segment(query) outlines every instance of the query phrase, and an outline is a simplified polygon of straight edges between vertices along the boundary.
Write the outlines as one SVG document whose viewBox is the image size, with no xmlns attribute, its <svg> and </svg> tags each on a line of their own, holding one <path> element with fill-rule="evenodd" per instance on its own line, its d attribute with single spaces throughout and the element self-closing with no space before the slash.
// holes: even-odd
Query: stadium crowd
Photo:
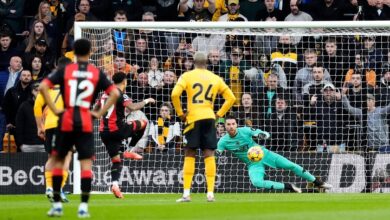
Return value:
<svg viewBox="0 0 390 220">
<path fill-rule="evenodd" d="M 110 78 L 116 71 L 127 74 L 128 86 L 126 92 L 136 102 L 152 96 L 157 102 L 155 106 L 146 106 L 142 112 L 128 112 L 130 118 L 148 118 L 151 126 L 134 150 L 138 152 L 148 152 L 155 151 L 173 153 L 181 149 L 183 126 L 176 117 L 170 101 L 170 95 L 177 79 L 185 72 L 194 68 L 193 54 L 197 51 L 207 52 L 209 61 L 208 69 L 221 76 L 232 90 L 237 99 L 232 111 L 239 119 L 239 125 L 257 128 L 270 132 L 272 136 L 265 144 L 272 150 L 311 150 L 337 152 L 347 150 L 366 150 L 359 147 L 366 146 L 368 150 L 387 151 L 389 146 L 388 115 L 390 100 L 390 49 L 389 36 L 385 34 L 376 36 L 371 35 L 303 36 L 248 35 L 216 33 L 208 31 L 198 34 L 146 30 L 112 29 L 111 37 L 98 46 L 95 42 L 92 59 Z M 386 20 L 390 19 L 390 1 L 382 0 L 194 0 L 135 0 L 129 1 L 107 0 L 52 0 L 48 1 L 32 0 L 0 0 L 0 138 L 14 136 L 18 151 L 44 151 L 43 142 L 38 136 L 31 105 L 36 97 L 37 81 L 48 75 L 56 66 L 57 58 L 65 56 L 73 60 L 74 21 L 140 21 L 144 22 L 163 21 L 257 21 L 261 22 L 284 21 Z M 217 123 L 219 137 L 225 134 L 222 118 Z M 222 103 L 219 98 L 214 105 L 219 107 Z"/>
</svg>

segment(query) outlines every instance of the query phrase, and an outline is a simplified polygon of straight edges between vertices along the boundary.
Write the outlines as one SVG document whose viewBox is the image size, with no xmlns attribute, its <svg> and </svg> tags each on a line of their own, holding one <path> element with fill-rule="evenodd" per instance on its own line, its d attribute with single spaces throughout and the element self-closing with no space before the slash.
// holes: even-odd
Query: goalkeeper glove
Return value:
<svg viewBox="0 0 390 220">
<path fill-rule="evenodd" d="M 263 132 L 259 134 L 259 138 L 264 139 L 269 139 L 270 137 L 270 133 L 265 131 L 261 131 Z"/>
</svg>

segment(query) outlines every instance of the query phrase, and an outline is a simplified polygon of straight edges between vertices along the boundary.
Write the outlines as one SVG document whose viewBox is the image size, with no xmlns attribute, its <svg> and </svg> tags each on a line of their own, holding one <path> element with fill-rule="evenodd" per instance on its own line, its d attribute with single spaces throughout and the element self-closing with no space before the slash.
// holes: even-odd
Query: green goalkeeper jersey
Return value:
<svg viewBox="0 0 390 220">
<path fill-rule="evenodd" d="M 233 153 L 233 155 L 237 157 L 240 160 L 248 165 L 250 165 L 257 162 L 253 162 L 248 159 L 247 154 L 248 149 L 253 146 L 258 145 L 253 139 L 252 137 L 258 136 L 260 134 L 264 133 L 262 130 L 258 129 L 254 129 L 247 127 L 239 127 L 241 128 L 237 128 L 237 134 L 233 137 L 231 137 L 228 133 L 226 134 L 219 140 L 217 150 L 219 152 L 223 152 L 221 151 L 227 150 Z M 262 146 L 263 151 L 264 153 L 264 157 L 267 155 L 268 151 L 266 148 Z"/>
</svg>

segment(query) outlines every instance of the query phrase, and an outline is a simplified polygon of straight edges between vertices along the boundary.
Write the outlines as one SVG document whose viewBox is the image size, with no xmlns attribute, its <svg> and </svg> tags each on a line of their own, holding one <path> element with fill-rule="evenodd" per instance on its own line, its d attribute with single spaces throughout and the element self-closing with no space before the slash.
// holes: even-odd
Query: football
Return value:
<svg viewBox="0 0 390 220">
<path fill-rule="evenodd" d="M 258 162 L 259 161 L 263 158 L 264 154 L 263 150 L 262 150 L 261 146 L 257 145 L 254 146 L 248 149 L 247 155 L 250 161 L 254 162 Z"/>
</svg>

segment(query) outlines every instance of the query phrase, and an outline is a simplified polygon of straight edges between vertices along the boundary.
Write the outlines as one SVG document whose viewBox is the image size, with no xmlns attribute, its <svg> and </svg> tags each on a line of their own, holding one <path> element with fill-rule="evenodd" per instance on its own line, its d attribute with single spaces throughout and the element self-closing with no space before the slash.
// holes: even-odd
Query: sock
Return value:
<svg viewBox="0 0 390 220">
<path fill-rule="evenodd" d="M 291 191 L 293 191 L 293 189 L 290 183 L 284 183 L 284 189 Z"/>
<path fill-rule="evenodd" d="M 120 176 L 121 170 L 122 169 L 121 162 L 120 158 L 116 159 L 112 159 L 111 174 L 112 182 L 118 182 Z"/>
<path fill-rule="evenodd" d="M 188 193 L 187 197 L 189 194 L 189 193 L 191 186 L 192 180 L 195 170 L 195 158 L 193 157 L 185 157 L 184 161 L 183 170 L 183 184 L 184 192 L 186 189 Z"/>
<path fill-rule="evenodd" d="M 313 182 L 314 185 L 318 187 L 319 186 L 323 185 L 323 182 L 317 178 L 315 178 L 315 180 Z"/>
<path fill-rule="evenodd" d="M 207 192 L 214 192 L 215 183 L 216 169 L 216 165 L 215 158 L 213 155 L 212 157 L 208 157 L 204 159 L 205 165 L 205 172 L 207 184 Z"/>
<path fill-rule="evenodd" d="M 133 132 L 132 136 L 131 141 L 129 144 L 129 146 L 134 147 L 142 137 L 145 131 L 147 123 L 147 121 L 143 120 L 136 120 L 134 121 L 133 122 Z"/>
<path fill-rule="evenodd" d="M 52 172 L 53 171 L 45 171 L 44 176 L 45 174 L 46 189 L 49 188 L 53 188 Z"/>
<path fill-rule="evenodd" d="M 58 168 L 56 168 L 52 170 L 53 189 L 54 201 L 55 202 L 60 202 L 61 196 L 60 198 L 61 184 L 63 177 L 63 170 Z"/>
<path fill-rule="evenodd" d="M 88 203 L 86 203 L 82 202 L 81 204 L 80 202 L 79 209 L 79 210 L 83 210 L 88 212 Z"/>
<path fill-rule="evenodd" d="M 81 192 L 82 190 L 81 197 L 81 202 L 84 203 L 88 203 L 89 198 L 91 189 L 92 175 L 92 171 L 90 170 L 84 170 L 82 171 L 81 172 Z"/>
<path fill-rule="evenodd" d="M 63 179 L 61 185 L 61 189 L 65 186 L 69 173 L 67 170 L 64 170 L 63 173 Z"/>
</svg>

